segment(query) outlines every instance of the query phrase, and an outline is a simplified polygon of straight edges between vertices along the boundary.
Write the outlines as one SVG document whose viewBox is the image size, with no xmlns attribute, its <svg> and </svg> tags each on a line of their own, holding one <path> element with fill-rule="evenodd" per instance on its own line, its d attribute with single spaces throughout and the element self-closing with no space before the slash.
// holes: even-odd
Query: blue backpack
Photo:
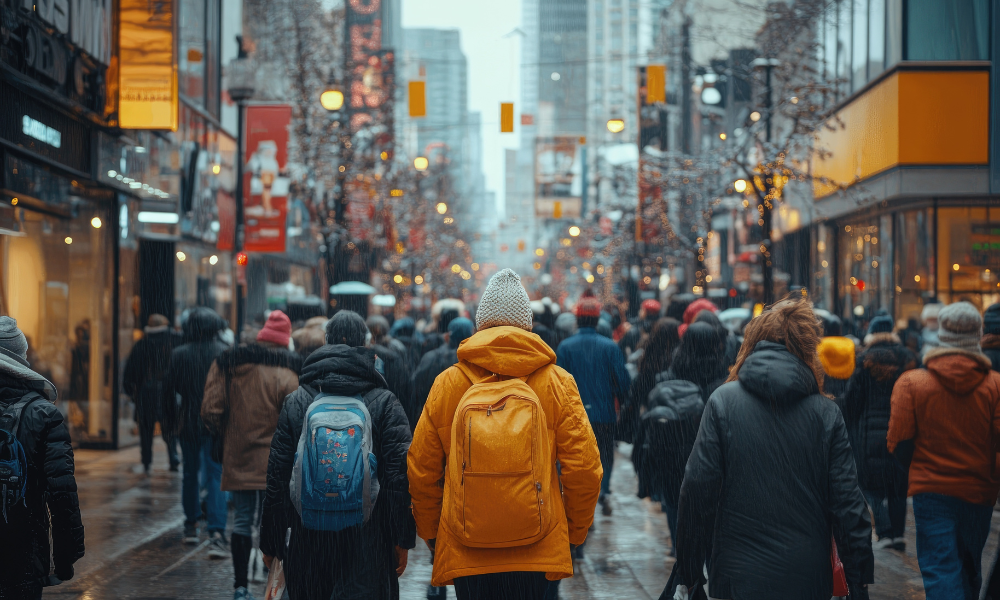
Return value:
<svg viewBox="0 0 1000 600">
<path fill-rule="evenodd" d="M 25 505 L 25 497 L 27 490 L 27 477 L 28 463 L 25 451 L 17 438 L 21 417 L 25 409 L 35 400 L 42 397 L 36 393 L 29 393 L 16 402 L 8 406 L 0 416 L 0 503 L 5 524 L 8 520 L 8 512 L 19 502 Z"/>
<path fill-rule="evenodd" d="M 306 529 L 325 531 L 337 531 L 366 522 L 369 518 L 379 490 L 376 472 L 377 462 L 372 450 L 372 419 L 362 398 L 337 396 L 321 393 L 315 398 L 306 411 L 294 461 L 290 485 L 290 497 Z"/>
</svg>

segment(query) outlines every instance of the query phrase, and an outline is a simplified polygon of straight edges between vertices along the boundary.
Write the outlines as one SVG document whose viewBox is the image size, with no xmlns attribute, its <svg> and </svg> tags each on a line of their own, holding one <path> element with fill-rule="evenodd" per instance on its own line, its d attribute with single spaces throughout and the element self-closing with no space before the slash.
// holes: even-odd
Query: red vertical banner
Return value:
<svg viewBox="0 0 1000 600">
<path fill-rule="evenodd" d="M 288 195 L 290 182 L 287 171 L 287 150 L 291 117 L 291 107 L 287 105 L 254 105 L 246 108 L 245 154 L 248 158 L 244 171 L 245 250 L 261 252 L 282 253 L 286 251 L 286 226 Z"/>
</svg>

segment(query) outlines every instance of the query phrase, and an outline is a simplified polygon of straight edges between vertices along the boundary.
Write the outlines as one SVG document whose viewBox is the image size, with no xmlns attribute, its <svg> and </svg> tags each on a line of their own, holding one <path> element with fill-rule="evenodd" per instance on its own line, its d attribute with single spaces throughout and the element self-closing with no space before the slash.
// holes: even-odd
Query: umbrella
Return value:
<svg viewBox="0 0 1000 600">
<path fill-rule="evenodd" d="M 373 294 L 377 291 L 373 286 L 359 281 L 344 281 L 332 286 L 329 291 L 332 295 L 368 295 Z"/>
</svg>

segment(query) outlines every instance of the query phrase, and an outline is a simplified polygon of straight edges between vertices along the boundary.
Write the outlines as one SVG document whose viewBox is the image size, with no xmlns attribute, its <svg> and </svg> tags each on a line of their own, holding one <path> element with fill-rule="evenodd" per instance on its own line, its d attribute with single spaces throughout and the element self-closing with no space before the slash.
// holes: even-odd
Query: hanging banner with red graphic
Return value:
<svg viewBox="0 0 1000 600">
<path fill-rule="evenodd" d="M 287 105 L 253 105 L 246 108 L 246 145 L 245 154 L 247 161 L 244 170 L 244 204 L 245 236 L 244 249 L 248 251 L 282 253 L 286 251 L 286 224 L 289 187 L 290 182 L 287 172 L 287 150 L 291 117 L 291 107 Z"/>
</svg>

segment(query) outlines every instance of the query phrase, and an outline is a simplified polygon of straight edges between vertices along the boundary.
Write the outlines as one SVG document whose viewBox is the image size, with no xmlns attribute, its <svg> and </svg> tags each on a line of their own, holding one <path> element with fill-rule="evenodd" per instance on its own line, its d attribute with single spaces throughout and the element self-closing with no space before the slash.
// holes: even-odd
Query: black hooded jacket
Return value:
<svg viewBox="0 0 1000 600">
<path fill-rule="evenodd" d="M 208 373 L 214 361 L 227 347 L 217 336 L 225 327 L 225 321 L 210 309 L 200 307 L 192 310 L 183 326 L 185 343 L 172 351 L 169 365 L 163 379 L 163 405 L 164 419 L 169 423 L 175 423 L 180 436 L 187 439 L 207 432 L 201 420 L 200 413 Z M 175 399 L 175 394 L 180 396 L 180 406 Z"/>
<path fill-rule="evenodd" d="M 632 454 L 632 459 L 639 480 L 638 497 L 667 498 L 676 507 L 687 461 L 694 444 L 707 397 L 698 385 L 690 381 L 673 378 L 671 371 L 667 371 L 648 394 L 647 410 L 640 418 Z"/>
<path fill-rule="evenodd" d="M 917 356 L 902 344 L 894 334 L 882 333 L 866 337 L 867 347 L 857 360 L 857 367 L 848 381 L 841 405 L 856 463 L 859 483 L 862 489 L 901 495 L 907 492 L 907 472 L 887 449 L 887 438 L 891 408 L 891 397 L 895 383 L 904 372 L 919 367 Z"/>
<path fill-rule="evenodd" d="M 72 573 L 71 565 L 84 555 L 84 528 L 82 524 L 74 470 L 74 458 L 69 432 L 61 414 L 54 404 L 43 395 L 29 405 L 22 414 L 17 438 L 25 450 L 28 466 L 28 486 L 24 503 L 15 505 L 6 522 L 0 519 L 0 598 L 8 597 L 5 593 L 10 592 L 12 597 L 29 596 L 28 591 L 48 584 L 52 562 L 57 574 Z M 40 391 L 33 388 L 30 383 L 7 375 L 0 375 L 0 413 L 29 393 Z M 50 529 L 52 545 L 50 550 Z"/>
<path fill-rule="evenodd" d="M 406 408 L 411 430 L 413 431 L 421 414 L 435 380 L 444 371 L 458 362 L 457 355 L 457 349 L 453 348 L 446 344 L 431 351 L 424 355 L 412 376 L 412 400 Z"/>
<path fill-rule="evenodd" d="M 147 334 L 134 345 L 125 366 L 123 373 L 123 388 L 136 405 L 137 419 L 140 413 L 145 413 L 156 419 L 160 418 L 160 409 L 162 398 L 162 384 L 164 375 L 170 363 L 175 338 L 168 329 Z"/>
<path fill-rule="evenodd" d="M 871 526 L 865 501 L 859 488 L 844 419 L 835 403 L 820 394 L 812 369 L 778 343 L 759 342 L 740 370 L 737 382 L 726 383 L 713 394 L 705 409 L 697 439 L 687 466 L 680 496 L 677 555 L 680 583 L 688 585 L 701 579 L 703 566 L 709 557 L 709 594 L 712 598 L 750 600 L 829 600 L 832 594 L 831 533 L 835 539 L 854 598 L 866 598 L 862 585 L 873 582 L 874 560 L 871 547 Z"/>
<path fill-rule="evenodd" d="M 399 598 L 394 547 L 413 548 L 415 540 L 415 525 L 410 508 L 410 499 L 406 468 L 407 452 L 412 438 L 406 416 L 397 399 L 387 390 L 384 378 L 376 369 L 376 356 L 374 350 L 343 345 L 325 345 L 306 358 L 300 377 L 300 387 L 286 398 L 272 442 L 268 464 L 267 485 L 262 512 L 260 547 L 264 554 L 282 559 L 290 592 L 296 598 L 381 599 Z M 377 460 L 377 473 L 380 489 L 369 522 L 337 532 L 306 530 L 291 501 L 289 489 L 294 458 L 306 411 L 319 392 L 349 396 L 362 396 L 373 421 L 373 450 Z M 287 547 L 284 542 L 286 529 L 293 530 Z"/>
</svg>

